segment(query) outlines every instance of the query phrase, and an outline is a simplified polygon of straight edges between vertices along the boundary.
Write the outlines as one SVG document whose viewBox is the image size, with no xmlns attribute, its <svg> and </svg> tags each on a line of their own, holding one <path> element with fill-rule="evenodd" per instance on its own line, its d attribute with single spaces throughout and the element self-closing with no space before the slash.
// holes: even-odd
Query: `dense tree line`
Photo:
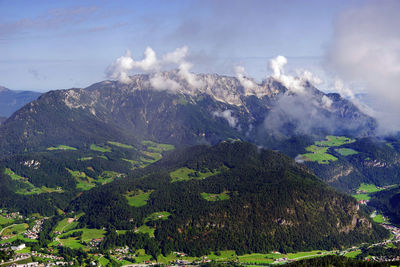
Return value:
<svg viewBox="0 0 400 267">
<path fill-rule="evenodd" d="M 349 258 L 344 256 L 328 255 L 330 256 L 319 257 L 297 261 L 290 263 L 284 266 L 299 267 L 310 267 L 314 266 L 325 267 L 380 267 L 399 266 L 399 262 L 371 262 Z"/>
</svg>

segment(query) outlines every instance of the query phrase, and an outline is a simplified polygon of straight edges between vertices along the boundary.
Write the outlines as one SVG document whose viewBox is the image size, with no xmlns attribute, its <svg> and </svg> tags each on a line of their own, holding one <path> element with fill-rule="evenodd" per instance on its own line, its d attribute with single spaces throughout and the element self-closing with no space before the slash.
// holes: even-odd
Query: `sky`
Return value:
<svg viewBox="0 0 400 267">
<path fill-rule="evenodd" d="M 239 65 L 244 66 L 248 75 L 260 80 L 269 75 L 268 60 L 279 55 L 284 55 L 288 60 L 288 71 L 300 68 L 309 69 L 323 77 L 330 71 L 325 68 L 325 55 L 331 45 L 337 19 L 348 10 L 356 9 L 369 1 L 345 0 L 322 1 L 318 0 L 249 0 L 243 1 L 229 0 L 196 1 L 186 0 L 132 1 L 112 0 L 50 1 L 40 0 L 0 0 L 0 85 L 16 90 L 33 90 L 42 92 L 57 89 L 88 86 L 93 83 L 108 79 L 106 71 L 109 65 L 129 49 L 133 58 L 142 59 L 143 52 L 148 45 L 159 55 L 172 51 L 178 47 L 187 46 L 189 50 L 188 58 L 194 65 L 192 72 L 215 73 L 233 75 L 235 66 Z"/>
</svg>

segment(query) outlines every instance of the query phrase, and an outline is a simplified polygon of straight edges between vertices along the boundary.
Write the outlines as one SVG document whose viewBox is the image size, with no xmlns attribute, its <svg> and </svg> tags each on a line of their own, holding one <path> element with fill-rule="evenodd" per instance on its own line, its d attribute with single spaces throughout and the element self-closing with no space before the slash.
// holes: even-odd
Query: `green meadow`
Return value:
<svg viewBox="0 0 400 267">
<path fill-rule="evenodd" d="M 95 179 L 88 176 L 87 176 L 85 172 L 78 171 L 74 171 L 67 168 L 67 171 L 74 177 L 77 182 L 76 188 L 85 191 L 89 190 L 94 187 L 95 187 L 94 181 Z"/>
<path fill-rule="evenodd" d="M 345 144 L 348 144 L 356 142 L 356 140 L 343 136 L 326 136 L 326 140 L 322 141 L 317 141 L 316 140 L 315 145 L 322 146 L 334 147 L 341 146 Z"/>
<path fill-rule="evenodd" d="M 338 148 L 340 149 L 335 149 L 335 151 L 344 156 L 348 156 L 357 154 L 359 153 L 355 150 L 348 148 Z"/>
<path fill-rule="evenodd" d="M 111 145 L 116 146 L 122 148 L 131 149 L 135 148 L 131 145 L 129 145 L 117 142 L 111 141 L 106 142 Z"/>
<path fill-rule="evenodd" d="M 60 193 L 64 191 L 60 188 L 50 188 L 43 186 L 41 188 L 37 187 L 31 183 L 30 183 L 28 178 L 17 175 L 15 172 L 8 168 L 7 167 L 3 173 L 9 176 L 10 176 L 12 180 L 17 181 L 23 184 L 24 185 L 23 187 L 16 190 L 17 195 L 18 194 L 29 195 L 45 193 L 49 193 L 56 192 Z"/>
<path fill-rule="evenodd" d="M 201 194 L 202 198 L 208 201 L 221 201 L 230 199 L 229 192 L 230 191 L 225 191 L 219 194 L 209 193 L 202 192 Z"/>
<path fill-rule="evenodd" d="M 130 192 L 125 195 L 126 199 L 128 200 L 128 204 L 131 206 L 136 207 L 141 207 L 146 205 L 149 198 L 150 198 L 150 194 L 154 191 L 142 192 L 144 191 L 139 191 L 135 192 Z"/>
<path fill-rule="evenodd" d="M 111 148 L 107 146 L 105 147 L 99 146 L 95 144 L 91 144 L 90 147 L 91 150 L 103 153 L 107 152 L 111 152 Z"/>
<path fill-rule="evenodd" d="M 149 221 L 165 220 L 169 219 L 168 218 L 171 214 L 169 212 L 165 211 L 161 211 L 159 212 L 155 212 L 150 215 L 147 217 L 146 217 L 144 221 L 145 223 Z"/>
<path fill-rule="evenodd" d="M 183 167 L 171 172 L 170 171 L 171 182 L 188 181 L 194 179 L 204 179 L 218 174 L 222 172 L 223 167 L 219 170 L 215 170 L 214 172 L 209 171 L 205 172 L 199 172 L 192 169 L 186 168 L 188 167 Z"/>
<path fill-rule="evenodd" d="M 50 147 L 46 149 L 50 151 L 55 150 L 77 150 L 77 148 L 65 145 L 59 145 L 56 147 Z"/>
<path fill-rule="evenodd" d="M 357 140 L 342 136 L 326 136 L 326 140 L 320 141 L 315 141 L 314 144 L 305 148 L 309 153 L 302 154 L 301 156 L 303 160 L 308 161 L 318 162 L 320 164 L 328 164 L 339 159 L 327 152 L 332 147 L 337 147 L 355 142 Z M 346 148 L 335 149 L 335 151 L 344 156 L 347 156 L 357 154 L 358 152 L 352 149 Z"/>
<path fill-rule="evenodd" d="M 140 233 L 147 234 L 151 237 L 154 237 L 154 234 L 155 228 L 150 227 L 146 225 L 143 225 L 141 226 L 135 230 L 135 232 Z"/>
</svg>

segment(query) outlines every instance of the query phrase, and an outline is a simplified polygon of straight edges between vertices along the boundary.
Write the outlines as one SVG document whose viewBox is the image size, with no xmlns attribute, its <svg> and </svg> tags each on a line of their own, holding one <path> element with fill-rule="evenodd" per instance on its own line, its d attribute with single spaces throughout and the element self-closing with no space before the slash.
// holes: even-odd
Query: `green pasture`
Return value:
<svg viewBox="0 0 400 267">
<path fill-rule="evenodd" d="M 335 149 L 335 151 L 344 156 L 348 156 L 357 154 L 359 153 L 355 150 L 348 148 L 338 148 L 340 149 Z"/>
<path fill-rule="evenodd" d="M 167 220 L 168 218 L 171 214 L 169 212 L 165 211 L 161 211 L 159 212 L 155 212 L 150 215 L 149 216 L 145 218 L 145 223 L 149 221 L 163 220 Z"/>
<path fill-rule="evenodd" d="M 103 153 L 107 152 L 111 152 L 111 148 L 106 146 L 106 147 L 99 146 L 95 144 L 91 144 L 90 147 L 91 150 Z"/>
<path fill-rule="evenodd" d="M 348 144 L 356 142 L 356 140 L 343 136 L 333 136 L 329 135 L 331 136 L 326 136 L 326 140 L 322 141 L 317 141 L 316 140 L 315 145 L 322 146 L 334 147 L 341 146 L 345 144 Z"/>
<path fill-rule="evenodd" d="M 202 198 L 208 201 L 221 201 L 230 199 L 229 193 L 230 193 L 229 191 L 225 191 L 219 194 L 209 193 L 202 192 L 201 194 Z"/>
<path fill-rule="evenodd" d="M 122 148 L 131 149 L 135 148 L 131 145 L 129 145 L 117 142 L 111 141 L 106 142 L 111 145 L 116 146 Z"/>
<path fill-rule="evenodd" d="M 171 182 L 186 181 L 188 181 L 194 179 L 203 179 L 219 174 L 223 170 L 216 170 L 213 172 L 209 171 L 205 172 L 199 172 L 192 169 L 186 168 L 188 167 L 183 167 L 171 172 L 170 171 Z"/>
<path fill-rule="evenodd" d="M 46 149 L 50 151 L 55 150 L 77 150 L 77 148 L 65 145 L 59 145 L 56 147 L 50 147 Z"/>
<path fill-rule="evenodd" d="M 131 206 L 136 207 L 141 207 L 146 205 L 151 193 L 154 191 L 142 192 L 144 191 L 138 191 L 136 192 L 130 192 L 125 195 L 126 199 L 128 200 L 128 204 Z"/>
</svg>

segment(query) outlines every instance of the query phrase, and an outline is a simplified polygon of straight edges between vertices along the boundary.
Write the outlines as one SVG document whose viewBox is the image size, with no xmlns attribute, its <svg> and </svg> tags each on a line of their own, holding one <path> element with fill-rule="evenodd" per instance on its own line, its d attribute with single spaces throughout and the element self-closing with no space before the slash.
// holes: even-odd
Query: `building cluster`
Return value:
<svg viewBox="0 0 400 267">
<path fill-rule="evenodd" d="M 370 261 L 373 260 L 371 261 L 383 262 L 387 262 L 400 261 L 400 256 L 393 257 L 385 256 L 370 256 L 370 258 L 366 257 L 365 259 L 366 261 Z"/>
<path fill-rule="evenodd" d="M 93 239 L 89 242 L 89 246 L 92 248 L 96 248 L 99 247 L 100 243 L 104 240 L 103 236 L 102 238 Z"/>
<path fill-rule="evenodd" d="M 42 229 L 42 224 L 43 226 L 44 219 L 39 219 L 35 221 L 35 225 L 33 226 L 31 230 L 27 230 L 24 234 L 24 236 L 30 239 L 37 239 L 39 238 L 39 234 Z"/>
<path fill-rule="evenodd" d="M 382 226 L 388 230 L 391 231 L 394 236 L 395 239 L 400 242 L 400 228 L 390 224 L 383 224 Z"/>
<path fill-rule="evenodd" d="M 0 213 L 4 213 L 3 217 L 10 219 L 23 219 L 23 216 L 18 212 L 14 212 L 10 213 L 5 209 L 0 209 Z"/>
<path fill-rule="evenodd" d="M 363 205 L 367 205 L 369 201 L 370 200 L 359 200 L 358 203 Z"/>
</svg>

